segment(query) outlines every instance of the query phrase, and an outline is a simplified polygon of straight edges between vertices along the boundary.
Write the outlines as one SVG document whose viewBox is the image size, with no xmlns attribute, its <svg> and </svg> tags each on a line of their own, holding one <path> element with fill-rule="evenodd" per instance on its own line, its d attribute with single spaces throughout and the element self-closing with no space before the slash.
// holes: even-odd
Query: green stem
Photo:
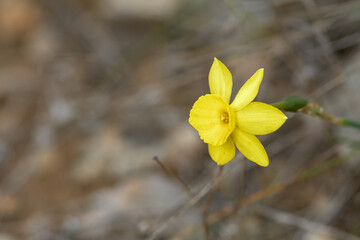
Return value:
<svg viewBox="0 0 360 240">
<path fill-rule="evenodd" d="M 347 126 L 356 128 L 360 129 L 360 122 L 359 122 L 345 118 L 342 118 L 342 124 L 340 125 L 345 126 Z"/>
<path fill-rule="evenodd" d="M 274 107 L 279 109 L 280 110 L 285 110 L 286 106 L 286 104 L 284 102 L 280 101 L 281 102 L 270 103 L 270 105 L 274 106 Z"/>
<path fill-rule="evenodd" d="M 334 116 L 325 111 L 324 108 L 317 104 L 309 102 L 303 98 L 295 96 L 291 96 L 283 99 L 282 101 L 269 104 L 281 110 L 289 112 L 300 112 L 314 117 L 318 117 L 334 125 L 341 126 L 346 126 L 355 128 L 360 129 L 360 122 L 359 122 L 345 118 L 342 118 Z"/>
<path fill-rule="evenodd" d="M 295 96 L 289 96 L 291 97 L 284 98 L 282 101 L 270 104 L 271 105 L 281 110 L 292 112 L 296 112 L 300 109 L 304 107 L 308 104 L 308 101 L 302 98 Z"/>
</svg>

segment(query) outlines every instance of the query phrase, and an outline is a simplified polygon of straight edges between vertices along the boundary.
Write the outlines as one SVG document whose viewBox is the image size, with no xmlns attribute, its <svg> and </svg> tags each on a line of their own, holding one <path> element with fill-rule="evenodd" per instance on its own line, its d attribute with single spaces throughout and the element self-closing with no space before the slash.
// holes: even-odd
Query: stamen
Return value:
<svg viewBox="0 0 360 240">
<path fill-rule="evenodd" d="M 224 122 L 225 123 L 229 123 L 229 117 L 228 113 L 222 113 L 220 116 L 220 120 Z"/>
</svg>

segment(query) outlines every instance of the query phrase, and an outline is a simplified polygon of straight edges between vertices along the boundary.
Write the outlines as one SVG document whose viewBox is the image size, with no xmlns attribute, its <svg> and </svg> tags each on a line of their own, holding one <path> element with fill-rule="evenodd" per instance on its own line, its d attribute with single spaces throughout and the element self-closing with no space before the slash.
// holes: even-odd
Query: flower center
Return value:
<svg viewBox="0 0 360 240">
<path fill-rule="evenodd" d="M 220 116 L 220 120 L 224 122 L 225 123 L 229 123 L 229 115 L 226 111 L 224 114 L 223 112 Z"/>
</svg>

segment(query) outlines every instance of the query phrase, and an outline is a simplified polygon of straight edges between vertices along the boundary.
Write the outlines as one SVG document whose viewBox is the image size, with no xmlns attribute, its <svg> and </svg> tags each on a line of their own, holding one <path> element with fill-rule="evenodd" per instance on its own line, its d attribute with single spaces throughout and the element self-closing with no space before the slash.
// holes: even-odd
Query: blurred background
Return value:
<svg viewBox="0 0 360 240">
<path fill-rule="evenodd" d="M 258 68 L 265 67 L 265 75 L 257 100 L 270 103 L 291 95 L 298 95 L 320 104 L 333 114 L 360 120 L 360 0 L 144 0 L 0 0 L 0 240 L 45 240 L 120 239 L 125 240 L 148 239 L 170 217 L 176 217 L 156 239 L 202 239 L 201 212 L 196 206 L 177 214 L 189 200 L 181 185 L 153 160 L 155 156 L 182 179 L 197 194 L 216 174 L 217 166 L 208 156 L 207 147 L 187 121 L 190 109 L 199 96 L 208 93 L 208 73 L 214 57 L 220 59 L 232 71 L 234 82 L 233 95 Z M 215 222 L 210 228 L 213 239 L 360 239 L 360 135 L 358 130 L 335 127 L 310 116 L 286 113 L 289 119 L 279 131 L 260 138 L 270 156 L 270 167 L 261 168 L 246 160 L 240 154 L 226 166 L 220 187 L 209 211 L 216 212 L 277 183 L 288 182 L 309 169 L 340 159 L 341 164 L 326 168 L 269 196 L 265 196 L 243 206 L 237 212 Z"/>
</svg>

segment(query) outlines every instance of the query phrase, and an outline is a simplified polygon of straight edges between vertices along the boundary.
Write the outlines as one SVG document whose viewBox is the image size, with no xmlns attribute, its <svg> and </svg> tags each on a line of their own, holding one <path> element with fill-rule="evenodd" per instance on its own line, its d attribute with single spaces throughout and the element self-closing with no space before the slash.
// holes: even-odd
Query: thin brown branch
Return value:
<svg viewBox="0 0 360 240">
<path fill-rule="evenodd" d="M 159 238 L 165 229 L 167 229 L 177 218 L 199 202 L 213 187 L 214 186 L 214 182 L 209 182 L 211 183 L 206 184 L 197 194 L 184 205 L 173 215 L 157 228 L 157 230 L 152 233 L 148 239 L 149 240 L 154 240 Z"/>
<path fill-rule="evenodd" d="M 242 161 L 242 165 L 241 182 L 241 188 L 238 195 L 237 200 L 234 205 L 235 211 L 236 213 L 239 209 L 239 205 L 237 203 L 241 201 L 241 199 L 244 199 L 246 195 L 246 181 L 247 165 L 247 161 Z"/>
<path fill-rule="evenodd" d="M 214 182 L 214 186 L 209 194 L 207 201 L 204 206 L 203 209 L 203 218 L 204 234 L 204 238 L 205 240 L 209 240 L 209 225 L 208 220 L 207 218 L 209 209 L 211 205 L 212 201 L 219 186 L 221 179 L 224 167 L 224 165 L 220 165 L 218 173 Z"/>
<path fill-rule="evenodd" d="M 192 192 L 188 185 L 175 173 L 164 164 L 161 162 L 157 156 L 156 155 L 153 159 L 157 162 L 160 167 L 170 176 L 173 178 L 183 187 L 190 199 L 193 199 L 195 196 Z M 203 230 L 204 236 L 207 236 L 207 232 L 206 215 L 205 216 L 203 211 L 202 210 L 202 214 Z M 196 204 L 197 207 L 201 208 L 201 205 L 198 201 Z"/>
<path fill-rule="evenodd" d="M 194 196 L 194 195 L 191 190 L 185 182 L 175 173 L 160 161 L 160 160 L 156 155 L 153 159 L 168 175 L 176 180 L 184 189 L 190 198 L 193 198 Z"/>
</svg>

